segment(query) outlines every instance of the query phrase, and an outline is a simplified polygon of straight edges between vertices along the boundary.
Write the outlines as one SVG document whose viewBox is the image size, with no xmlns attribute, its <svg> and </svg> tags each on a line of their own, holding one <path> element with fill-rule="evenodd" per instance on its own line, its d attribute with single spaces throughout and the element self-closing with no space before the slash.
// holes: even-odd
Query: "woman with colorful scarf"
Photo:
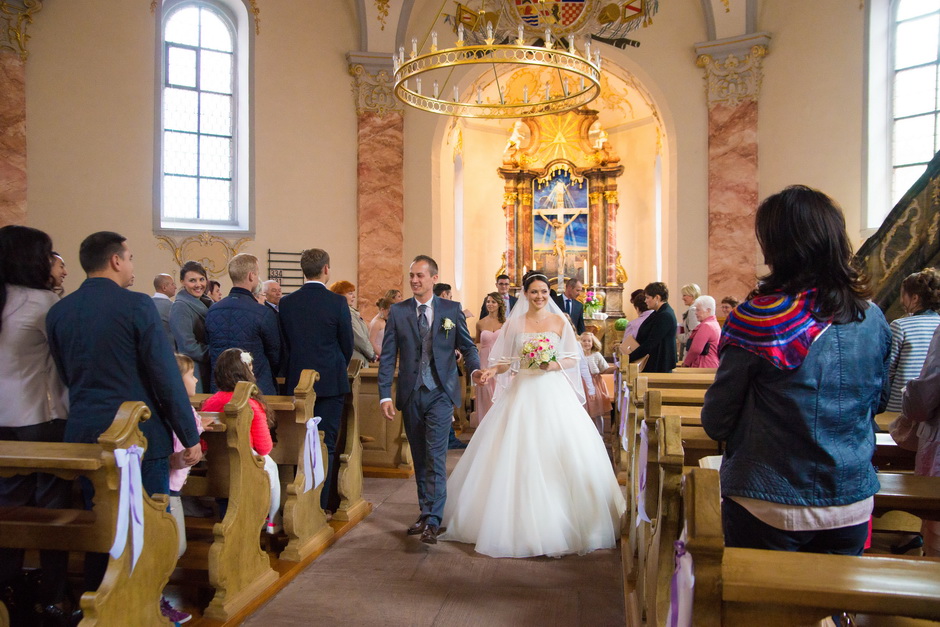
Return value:
<svg viewBox="0 0 940 627">
<path fill-rule="evenodd" d="M 868 300 L 870 294 L 862 277 L 851 267 L 851 251 L 841 210 L 824 193 L 802 186 L 792 186 L 766 199 L 757 210 L 756 234 L 770 270 L 747 300 L 730 314 L 719 344 L 720 364 L 702 411 L 702 424 L 709 436 L 726 444 L 721 467 L 722 515 L 726 546 L 858 555 L 863 551 L 878 481 L 871 460 L 875 448 L 874 417 L 887 403 L 891 332 L 880 309 Z"/>
</svg>

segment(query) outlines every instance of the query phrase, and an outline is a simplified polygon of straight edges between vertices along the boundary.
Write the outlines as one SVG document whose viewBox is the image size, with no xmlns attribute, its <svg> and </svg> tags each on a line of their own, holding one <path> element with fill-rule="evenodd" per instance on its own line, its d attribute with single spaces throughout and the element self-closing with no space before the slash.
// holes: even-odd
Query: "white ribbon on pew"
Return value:
<svg viewBox="0 0 940 627">
<path fill-rule="evenodd" d="M 318 425 L 321 421 L 321 417 L 313 417 L 306 422 L 306 431 L 303 456 L 304 462 L 305 485 L 304 492 L 314 489 L 324 481 L 325 475 L 321 453 L 320 440 L 318 430 Z"/>
<path fill-rule="evenodd" d="M 621 398 L 620 399 L 619 411 L 620 415 L 619 435 L 621 440 L 621 449 L 627 452 L 629 444 L 627 433 L 627 423 L 628 407 L 630 395 L 629 389 L 626 382 L 622 382 L 620 389 Z"/>
<path fill-rule="evenodd" d="M 649 444 L 648 439 L 648 428 L 645 421 L 641 424 L 640 435 L 640 442 L 638 454 L 638 469 L 637 473 L 638 479 L 638 488 L 636 493 L 637 517 L 636 525 L 638 528 L 641 522 L 651 522 L 645 509 L 645 492 L 647 484 L 647 465 Z"/>
<path fill-rule="evenodd" d="M 144 453 L 144 449 L 135 445 L 125 449 L 114 449 L 116 465 L 120 470 L 120 483 L 117 524 L 114 542 L 110 550 L 110 557 L 117 559 L 123 554 L 126 546 L 129 527 L 132 537 L 132 573 L 142 551 L 144 538 L 143 497 L 143 489 L 141 477 L 141 459 Z"/>
<path fill-rule="evenodd" d="M 692 627 L 692 613 L 694 597 L 694 577 L 693 558 L 686 550 L 686 532 L 684 528 L 680 539 L 674 543 L 675 549 L 675 569 L 671 579 L 670 602 L 670 610 L 667 620 L 667 627 Z"/>
</svg>

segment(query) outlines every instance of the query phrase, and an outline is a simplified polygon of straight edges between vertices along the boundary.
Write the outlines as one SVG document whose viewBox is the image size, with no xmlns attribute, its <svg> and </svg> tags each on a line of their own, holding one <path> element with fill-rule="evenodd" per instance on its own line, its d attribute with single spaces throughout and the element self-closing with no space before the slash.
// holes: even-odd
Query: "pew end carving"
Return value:
<svg viewBox="0 0 940 627">
<path fill-rule="evenodd" d="M 363 448 L 360 436 L 360 421 L 359 400 L 361 388 L 361 373 L 364 363 L 354 358 L 349 365 L 347 373 L 349 379 L 350 389 L 345 402 L 343 419 L 345 436 L 342 450 L 339 454 L 338 479 L 338 489 L 340 497 L 340 506 L 333 516 L 334 520 L 353 522 L 361 520 L 371 512 L 371 506 L 363 497 Z"/>
</svg>

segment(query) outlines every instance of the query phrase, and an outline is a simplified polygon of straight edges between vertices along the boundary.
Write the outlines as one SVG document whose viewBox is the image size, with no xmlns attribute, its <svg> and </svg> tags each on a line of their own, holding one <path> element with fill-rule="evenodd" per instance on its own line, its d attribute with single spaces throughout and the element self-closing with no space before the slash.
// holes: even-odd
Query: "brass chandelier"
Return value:
<svg viewBox="0 0 940 627">
<path fill-rule="evenodd" d="M 410 55 L 402 45 L 393 55 L 394 93 L 398 99 L 414 108 L 443 115 L 472 118 L 513 119 L 560 113 L 581 107 L 600 96 L 601 58 L 599 45 L 592 50 L 592 37 L 619 47 L 638 44 L 629 40 L 613 38 L 641 25 L 648 25 L 658 6 L 656 0 L 536 0 L 489 0 L 478 0 L 473 7 L 458 3 L 455 15 L 436 15 L 453 24 L 456 40 L 453 47 L 438 48 L 438 34 L 432 30 L 419 48 L 417 37 L 411 39 Z M 482 86 L 464 95 L 451 80 L 455 69 L 472 66 L 492 73 L 496 84 L 495 95 L 484 95 Z M 548 72 L 558 80 L 545 81 L 544 87 L 511 94 L 500 82 L 500 78 L 524 68 Z M 430 38 L 429 50 L 421 51 Z"/>
</svg>

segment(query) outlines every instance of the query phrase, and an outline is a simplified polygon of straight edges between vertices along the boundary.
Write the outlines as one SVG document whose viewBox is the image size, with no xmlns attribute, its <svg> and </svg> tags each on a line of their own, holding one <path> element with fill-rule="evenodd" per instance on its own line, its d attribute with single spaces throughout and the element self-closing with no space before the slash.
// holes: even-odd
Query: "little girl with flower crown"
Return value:
<svg viewBox="0 0 940 627">
<path fill-rule="evenodd" d="M 281 530 L 280 515 L 280 485 L 277 466 L 269 454 L 273 448 L 270 430 L 274 425 L 269 415 L 263 395 L 258 391 L 256 395 L 248 400 L 253 412 L 253 418 L 250 431 L 250 442 L 253 449 L 257 454 L 263 457 L 265 470 L 268 474 L 271 488 L 269 512 L 266 527 L 268 534 L 276 534 Z M 232 348 L 224 351 L 217 359 L 214 370 L 214 379 L 219 391 L 205 400 L 202 407 L 202 411 L 223 411 L 225 405 L 231 400 L 236 384 L 241 381 L 256 382 L 252 369 L 252 358 L 250 353 L 237 348 Z"/>
</svg>

